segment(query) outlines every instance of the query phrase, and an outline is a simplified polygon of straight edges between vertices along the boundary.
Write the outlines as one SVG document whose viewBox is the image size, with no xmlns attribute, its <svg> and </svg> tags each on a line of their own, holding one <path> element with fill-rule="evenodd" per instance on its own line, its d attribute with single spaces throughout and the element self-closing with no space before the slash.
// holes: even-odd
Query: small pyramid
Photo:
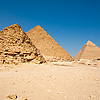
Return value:
<svg viewBox="0 0 100 100">
<path fill-rule="evenodd" d="M 73 58 L 59 45 L 46 31 L 39 25 L 35 27 L 26 33 L 29 37 L 31 39 L 32 43 L 34 43 L 39 50 L 40 50 L 41 54 L 43 54 L 43 55 L 46 59 L 47 61 L 47 57 L 53 57 L 61 59 L 59 58 L 67 60 L 73 60 Z"/>
<path fill-rule="evenodd" d="M 75 60 L 84 59 L 100 59 L 100 48 L 95 45 L 95 44 L 90 41 L 87 41 L 87 42 L 83 47 L 74 58 Z"/>
<path fill-rule="evenodd" d="M 0 64 L 11 64 L 30 62 L 30 61 L 44 63 L 42 62 L 46 62 L 45 61 L 43 57 L 40 53 L 39 51 L 32 43 L 28 36 L 24 32 L 18 24 L 14 24 L 14 25 L 9 26 L 4 29 L 1 31 L 0 32 Z"/>
</svg>

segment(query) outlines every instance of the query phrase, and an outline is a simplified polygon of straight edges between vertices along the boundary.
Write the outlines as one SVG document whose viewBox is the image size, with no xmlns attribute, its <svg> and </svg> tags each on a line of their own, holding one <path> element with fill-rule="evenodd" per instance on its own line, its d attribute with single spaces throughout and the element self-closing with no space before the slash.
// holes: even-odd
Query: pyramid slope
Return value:
<svg viewBox="0 0 100 100">
<path fill-rule="evenodd" d="M 60 45 L 46 32 L 42 27 L 38 25 L 38 26 L 35 27 L 26 33 L 34 44 L 35 44 L 40 51 L 44 56 L 55 57 L 57 57 L 68 60 L 73 60 L 73 59 Z"/>
<path fill-rule="evenodd" d="M 36 45 L 33 45 L 31 41 L 21 28 L 18 24 L 14 24 L 14 25 L 9 26 L 4 29 L 1 31 L 0 32 L 0 64 L 6 64 L 17 63 L 21 63 L 26 62 L 33 61 L 33 60 L 37 62 L 40 61 L 42 63 L 46 61 L 44 60 L 43 56 L 41 56 L 38 50 L 35 46 Z"/>
<path fill-rule="evenodd" d="M 75 60 L 84 59 L 100 59 L 100 48 L 95 45 L 95 44 L 90 41 L 88 41 L 79 52 L 74 58 Z"/>
</svg>

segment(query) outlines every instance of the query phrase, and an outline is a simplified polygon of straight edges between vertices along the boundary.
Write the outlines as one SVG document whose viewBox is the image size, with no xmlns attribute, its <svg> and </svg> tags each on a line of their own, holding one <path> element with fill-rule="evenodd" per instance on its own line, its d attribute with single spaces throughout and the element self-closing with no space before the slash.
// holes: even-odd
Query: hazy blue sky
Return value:
<svg viewBox="0 0 100 100">
<path fill-rule="evenodd" d="M 26 32 L 37 25 L 39 25 L 43 27 L 61 46 L 72 56 L 74 57 L 82 47 L 87 41 L 88 40 L 90 40 L 100 47 L 100 0 L 24 0 L 1 0 L 0 3 L 0 30 L 1 30 L 7 26 L 17 23 L 20 25 L 21 25 L 22 29 Z"/>
</svg>

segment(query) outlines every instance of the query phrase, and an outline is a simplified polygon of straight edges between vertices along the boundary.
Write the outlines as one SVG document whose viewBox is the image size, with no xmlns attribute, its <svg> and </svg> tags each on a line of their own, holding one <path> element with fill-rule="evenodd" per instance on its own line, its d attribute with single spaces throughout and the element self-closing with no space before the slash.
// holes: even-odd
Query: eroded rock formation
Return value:
<svg viewBox="0 0 100 100">
<path fill-rule="evenodd" d="M 9 26 L 4 29 L 1 31 L 0 32 L 0 64 L 10 64 L 14 63 L 15 64 L 19 63 L 23 63 L 31 61 L 40 63 L 44 63 L 45 61 L 45 60 L 42 55 L 41 55 L 39 51 L 35 46 L 36 45 L 33 45 L 31 41 L 21 28 L 18 24 L 14 24 L 14 25 Z"/>
</svg>

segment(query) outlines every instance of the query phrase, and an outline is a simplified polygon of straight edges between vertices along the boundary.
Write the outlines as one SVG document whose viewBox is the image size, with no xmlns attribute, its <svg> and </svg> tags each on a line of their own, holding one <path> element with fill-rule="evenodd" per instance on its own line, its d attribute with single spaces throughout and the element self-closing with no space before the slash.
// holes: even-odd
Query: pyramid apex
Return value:
<svg viewBox="0 0 100 100">
<path fill-rule="evenodd" d="M 42 27 L 39 25 L 35 26 L 38 27 Z"/>
<path fill-rule="evenodd" d="M 46 31 L 39 25 L 36 26 L 27 32 L 25 33 L 27 34 L 32 31 L 34 31 L 34 29 L 39 30 Z"/>
<path fill-rule="evenodd" d="M 2 31 L 6 30 L 13 27 L 14 29 L 14 27 L 18 27 L 21 28 L 21 25 L 20 27 L 17 23 L 12 25 L 11 25 L 4 28 Z"/>
<path fill-rule="evenodd" d="M 38 25 L 33 28 L 43 28 L 39 25 Z"/>
<path fill-rule="evenodd" d="M 39 29 L 45 30 L 39 25 L 36 26 L 32 29 L 30 30 Z"/>
<path fill-rule="evenodd" d="M 10 27 L 22 27 L 20 26 L 16 23 L 16 24 L 11 25 Z"/>
<path fill-rule="evenodd" d="M 96 46 L 94 43 L 89 40 L 88 40 L 86 44 L 84 45 L 89 46 Z"/>
</svg>

